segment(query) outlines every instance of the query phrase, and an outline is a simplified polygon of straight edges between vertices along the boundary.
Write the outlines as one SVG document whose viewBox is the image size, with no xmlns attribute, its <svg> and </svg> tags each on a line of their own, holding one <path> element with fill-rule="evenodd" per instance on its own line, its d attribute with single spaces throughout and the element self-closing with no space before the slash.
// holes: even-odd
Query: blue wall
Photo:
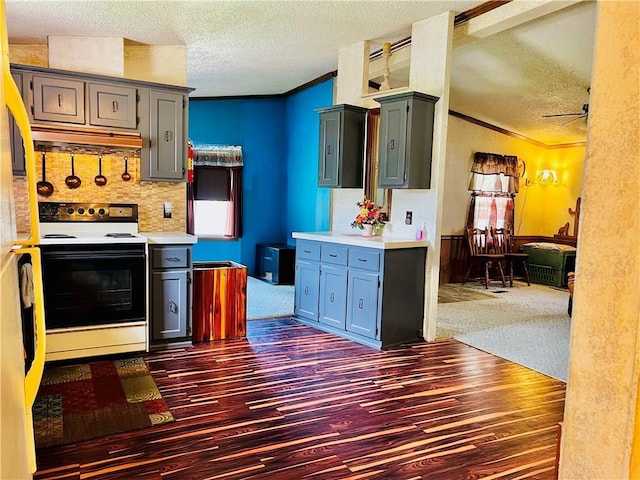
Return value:
<svg viewBox="0 0 640 480">
<path fill-rule="evenodd" d="M 314 109 L 333 105 L 333 78 L 323 82 L 287 98 L 286 120 L 287 124 L 287 205 L 286 216 L 287 244 L 295 244 L 290 232 L 299 231 L 329 231 L 330 211 L 330 189 L 317 187 L 318 171 L 319 115 Z"/>
<path fill-rule="evenodd" d="M 218 144 L 239 145 L 243 147 L 244 166 L 243 171 L 243 234 L 239 240 L 200 240 L 194 246 L 194 261 L 231 260 L 249 266 L 249 274 L 255 274 L 255 250 L 258 243 L 293 243 L 291 231 L 315 231 L 328 229 L 330 212 L 329 189 L 319 189 L 317 185 L 319 118 L 314 109 L 331 105 L 333 96 L 333 80 L 331 79 L 287 97 L 209 100 L 190 99 L 189 108 L 189 139 L 196 144 Z"/>
</svg>

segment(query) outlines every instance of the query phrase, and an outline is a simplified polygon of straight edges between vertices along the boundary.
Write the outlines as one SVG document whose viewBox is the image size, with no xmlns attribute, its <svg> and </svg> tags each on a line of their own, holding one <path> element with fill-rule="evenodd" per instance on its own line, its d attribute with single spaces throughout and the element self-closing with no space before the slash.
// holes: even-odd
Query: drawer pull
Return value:
<svg viewBox="0 0 640 480">
<path fill-rule="evenodd" d="M 339 255 L 335 254 L 330 254 L 329 256 L 333 258 L 335 258 Z"/>
<path fill-rule="evenodd" d="M 329 298 L 330 302 L 332 302 L 333 304 L 334 300 L 334 293 L 331 293 Z"/>
<path fill-rule="evenodd" d="M 312 252 L 309 250 L 304 250 L 304 253 L 310 254 Z"/>
<path fill-rule="evenodd" d="M 304 293 L 306 295 L 308 295 L 308 290 L 309 292 L 308 286 L 305 286 Z"/>
<path fill-rule="evenodd" d="M 369 261 L 366 259 L 358 258 L 358 261 L 362 262 L 366 262 L 365 263 Z"/>
<path fill-rule="evenodd" d="M 164 257 L 164 260 L 172 262 L 176 262 L 180 261 L 180 258 L 176 257 Z"/>
<path fill-rule="evenodd" d="M 117 101 L 113 101 L 112 104 L 112 112 L 115 113 L 118 111 L 118 103 Z"/>
<path fill-rule="evenodd" d="M 361 299 L 363 298 L 359 299 L 358 306 L 359 309 L 363 309 L 363 299 Z"/>
</svg>

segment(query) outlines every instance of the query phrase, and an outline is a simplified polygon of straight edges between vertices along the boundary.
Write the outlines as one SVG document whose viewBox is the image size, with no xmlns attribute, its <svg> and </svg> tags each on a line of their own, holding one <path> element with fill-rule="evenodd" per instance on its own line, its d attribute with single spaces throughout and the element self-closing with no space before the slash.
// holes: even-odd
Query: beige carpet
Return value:
<svg viewBox="0 0 640 480">
<path fill-rule="evenodd" d="M 484 292 L 486 291 L 481 291 L 468 287 L 455 284 L 447 284 L 439 286 L 438 297 L 438 303 L 451 303 L 498 298 L 495 294 Z"/>
<path fill-rule="evenodd" d="M 567 313 L 568 291 L 542 285 L 533 284 L 529 286 L 521 282 L 514 282 L 514 288 L 493 287 L 487 290 L 496 297 L 472 302 L 443 303 L 438 305 L 436 329 L 438 338 L 454 338 L 464 343 L 530 368 L 560 380 L 566 381 L 568 366 L 570 331 L 571 319 Z M 466 284 L 465 287 L 484 293 L 484 287 L 480 285 Z"/>
</svg>

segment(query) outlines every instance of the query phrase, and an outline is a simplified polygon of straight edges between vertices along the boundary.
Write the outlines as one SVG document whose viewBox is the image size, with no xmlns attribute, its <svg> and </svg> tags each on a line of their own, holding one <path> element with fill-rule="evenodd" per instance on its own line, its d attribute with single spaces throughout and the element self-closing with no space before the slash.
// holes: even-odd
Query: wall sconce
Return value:
<svg viewBox="0 0 640 480">
<path fill-rule="evenodd" d="M 535 179 L 535 184 L 548 185 L 558 185 L 558 178 L 556 170 L 544 169 L 537 171 Z"/>
</svg>

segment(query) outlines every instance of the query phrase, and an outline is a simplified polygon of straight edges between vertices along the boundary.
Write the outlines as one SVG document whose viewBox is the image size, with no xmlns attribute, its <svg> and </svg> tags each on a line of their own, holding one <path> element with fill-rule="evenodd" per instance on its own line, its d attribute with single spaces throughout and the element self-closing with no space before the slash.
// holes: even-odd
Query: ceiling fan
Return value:
<svg viewBox="0 0 640 480">
<path fill-rule="evenodd" d="M 553 117 L 565 117 L 572 116 L 576 117 L 561 125 L 565 126 L 577 121 L 588 116 L 589 104 L 583 104 L 582 108 L 582 112 L 578 113 L 570 113 L 554 114 L 542 115 L 546 118 Z"/>
</svg>

